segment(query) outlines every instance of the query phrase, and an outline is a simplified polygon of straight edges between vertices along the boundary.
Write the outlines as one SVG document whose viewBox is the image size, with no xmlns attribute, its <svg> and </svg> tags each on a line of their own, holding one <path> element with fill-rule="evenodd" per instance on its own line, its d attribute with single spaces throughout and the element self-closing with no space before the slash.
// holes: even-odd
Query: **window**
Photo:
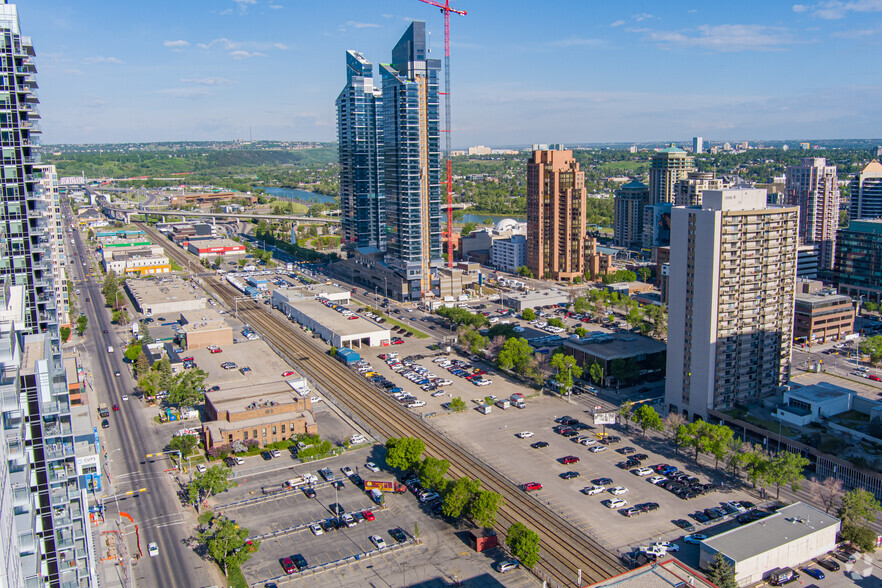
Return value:
<svg viewBox="0 0 882 588">
<path fill-rule="evenodd" d="M 264 428 L 262 428 L 262 436 L 265 437 L 267 436 L 267 430 L 264 426 Z"/>
<path fill-rule="evenodd" d="M 272 435 L 276 435 L 277 433 L 277 428 L 276 426 L 272 426 Z"/>
<path fill-rule="evenodd" d="M 248 432 L 246 429 L 243 434 L 243 440 L 247 440 L 249 438 L 248 436 Z"/>
</svg>

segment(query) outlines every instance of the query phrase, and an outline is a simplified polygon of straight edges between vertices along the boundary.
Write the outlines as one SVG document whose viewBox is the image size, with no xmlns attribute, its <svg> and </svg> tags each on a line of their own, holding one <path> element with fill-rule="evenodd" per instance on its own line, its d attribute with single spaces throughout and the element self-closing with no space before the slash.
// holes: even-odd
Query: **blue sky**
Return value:
<svg viewBox="0 0 882 588">
<path fill-rule="evenodd" d="M 512 0 L 455 0 L 454 7 L 468 11 L 467 17 L 452 16 L 453 146 L 684 140 L 698 134 L 714 140 L 869 138 L 882 136 L 882 0 L 826 0 L 802 4 L 773 0 L 706 1 Z M 345 80 L 344 55 L 346 49 L 360 50 L 375 63 L 389 61 L 391 49 L 412 19 L 426 20 L 433 57 L 443 58 L 443 19 L 439 11 L 416 0 L 202 0 L 110 1 L 29 0 L 18 4 L 23 33 L 32 37 L 36 49 L 45 144 L 138 141 L 269 139 L 330 141 L 336 138 L 334 101 Z"/>
</svg>

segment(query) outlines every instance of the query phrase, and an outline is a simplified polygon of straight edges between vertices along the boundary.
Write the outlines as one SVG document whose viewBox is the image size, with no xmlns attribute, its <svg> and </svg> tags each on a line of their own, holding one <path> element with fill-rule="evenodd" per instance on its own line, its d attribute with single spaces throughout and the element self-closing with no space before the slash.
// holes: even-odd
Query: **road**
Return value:
<svg viewBox="0 0 882 588">
<path fill-rule="evenodd" d="M 89 320 L 85 339 L 80 347 L 91 357 L 93 401 L 122 405 L 120 411 L 111 412 L 110 428 L 101 430 L 104 452 L 105 483 L 108 479 L 113 483 L 105 487 L 105 496 L 146 488 L 145 492 L 117 500 L 105 500 L 107 521 L 118 518 L 117 509 L 130 514 L 138 528 L 139 542 L 135 544 L 135 529 L 127 527 L 130 550 L 137 552 L 139 547 L 143 556 L 133 570 L 137 585 L 150 586 L 197 588 L 210 584 L 208 565 L 186 545 L 193 532 L 192 525 L 185 521 L 180 502 L 175 493 L 176 482 L 164 470 L 170 466 L 165 460 L 145 460 L 145 454 L 160 451 L 167 443 L 150 425 L 150 411 L 131 395 L 135 385 L 123 360 L 124 342 L 111 323 L 109 311 L 104 306 L 101 284 L 89 276 L 82 262 L 89 259 L 89 250 L 78 232 L 69 230 L 65 238 L 74 239 L 76 255 L 71 257 L 75 266 L 70 277 L 78 282 L 80 306 Z M 156 558 L 147 556 L 147 544 L 156 541 L 161 553 Z M 66 208 L 67 226 L 71 228 L 70 209 Z M 114 353 L 106 352 L 109 345 L 114 346 Z M 122 401 L 122 395 L 130 395 L 129 401 Z M 113 375 L 117 369 L 121 376 Z"/>
</svg>

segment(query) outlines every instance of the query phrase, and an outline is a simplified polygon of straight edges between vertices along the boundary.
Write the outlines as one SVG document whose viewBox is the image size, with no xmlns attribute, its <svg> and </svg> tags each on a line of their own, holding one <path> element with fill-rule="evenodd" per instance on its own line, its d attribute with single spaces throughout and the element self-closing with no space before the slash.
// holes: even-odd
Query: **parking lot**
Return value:
<svg viewBox="0 0 882 588">
<path fill-rule="evenodd" d="M 401 586 L 419 583 L 447 585 L 457 580 L 466 580 L 465 585 L 496 585 L 497 574 L 490 569 L 491 563 L 504 558 L 500 550 L 478 554 L 468 546 L 467 531 L 458 529 L 433 514 L 411 494 L 386 494 L 385 508 L 378 507 L 365 492 L 351 483 L 341 472 L 342 466 L 349 466 L 364 479 L 393 480 L 392 474 L 386 471 L 371 473 L 363 465 L 371 460 L 384 467 L 382 446 L 374 446 L 315 463 L 291 466 L 288 455 L 264 463 L 264 469 L 250 462 L 247 476 L 237 476 L 238 486 L 217 497 L 213 508 L 248 527 L 251 537 L 261 541 L 259 551 L 242 567 L 247 579 L 253 583 L 271 580 L 283 585 L 285 581 L 308 582 L 312 585 L 343 586 L 360 585 Z M 314 488 L 316 496 L 310 499 L 301 488 L 266 496 L 261 489 L 280 488 L 284 481 L 308 472 L 315 475 L 323 467 L 328 467 L 343 484 L 339 490 L 320 478 Z M 334 504 L 340 505 L 346 514 L 370 510 L 375 520 L 362 520 L 353 526 L 333 530 L 327 525 Z M 304 571 L 287 577 L 280 564 L 280 559 L 300 554 L 310 566 Z M 504 586 L 536 586 L 535 580 L 522 569 L 505 573 Z M 313 534 L 308 525 L 326 520 L 325 528 L 320 535 Z M 384 540 L 386 547 L 378 550 L 369 538 L 375 534 Z M 403 544 L 396 541 L 390 531 L 398 528 L 406 535 Z"/>
</svg>

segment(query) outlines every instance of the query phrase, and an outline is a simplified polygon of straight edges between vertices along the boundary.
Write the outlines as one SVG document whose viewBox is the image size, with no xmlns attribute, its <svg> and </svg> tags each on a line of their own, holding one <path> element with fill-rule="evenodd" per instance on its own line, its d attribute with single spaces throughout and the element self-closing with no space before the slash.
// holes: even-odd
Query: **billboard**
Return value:
<svg viewBox="0 0 882 588">
<path fill-rule="evenodd" d="M 595 426 L 596 425 L 611 425 L 616 423 L 617 412 L 607 412 L 603 413 L 595 413 L 593 416 Z"/>
</svg>

